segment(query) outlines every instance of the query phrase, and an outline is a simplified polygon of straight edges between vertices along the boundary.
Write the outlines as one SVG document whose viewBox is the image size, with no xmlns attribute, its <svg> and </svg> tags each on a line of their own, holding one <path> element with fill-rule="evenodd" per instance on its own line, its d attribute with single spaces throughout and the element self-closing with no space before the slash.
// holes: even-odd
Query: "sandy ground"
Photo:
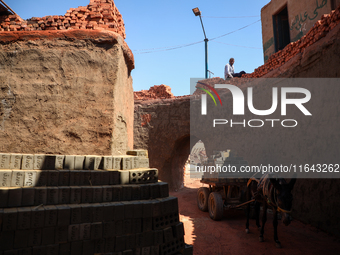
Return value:
<svg viewBox="0 0 340 255">
<path fill-rule="evenodd" d="M 340 254 L 340 240 L 317 229 L 295 220 L 288 226 L 284 226 L 280 220 L 278 227 L 278 233 L 279 239 L 282 245 L 281 249 L 276 248 L 273 236 L 272 215 L 268 213 L 268 219 L 265 227 L 264 242 L 259 243 L 259 232 L 255 224 L 255 220 L 250 220 L 250 234 L 245 234 L 245 226 L 246 218 L 244 212 L 240 210 L 230 210 L 224 212 L 224 218 L 220 221 L 214 221 L 210 219 L 208 212 L 203 212 L 198 209 L 196 198 L 197 189 L 202 186 L 199 178 L 190 178 L 190 173 L 188 169 L 185 172 L 185 181 L 184 188 L 172 193 L 171 191 L 170 195 L 178 197 L 179 203 L 180 220 L 184 223 L 185 233 L 185 242 L 194 246 L 194 255 L 244 254 L 285 254 L 289 255 L 302 254 Z"/>
</svg>

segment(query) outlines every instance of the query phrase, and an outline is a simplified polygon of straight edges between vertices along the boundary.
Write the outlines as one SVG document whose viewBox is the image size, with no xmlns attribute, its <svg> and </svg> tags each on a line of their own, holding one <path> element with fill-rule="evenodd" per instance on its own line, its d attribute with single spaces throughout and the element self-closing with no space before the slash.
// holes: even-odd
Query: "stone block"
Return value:
<svg viewBox="0 0 340 255">
<path fill-rule="evenodd" d="M 134 214 L 133 209 L 134 211 L 134 204 L 132 202 L 128 202 L 125 201 L 121 203 L 124 205 L 124 218 L 127 219 L 132 219 Z"/>
<path fill-rule="evenodd" d="M 92 186 L 91 179 L 91 172 L 87 170 L 88 171 L 80 171 L 80 184 L 78 185 L 85 186 Z"/>
<path fill-rule="evenodd" d="M 82 200 L 82 188 L 77 186 L 70 186 L 70 203 L 73 204 L 80 204 Z"/>
<path fill-rule="evenodd" d="M 124 185 L 125 184 L 129 184 L 130 182 L 129 171 L 121 170 L 119 170 L 120 180 L 120 184 Z"/>
<path fill-rule="evenodd" d="M 26 248 L 28 243 L 28 239 L 27 237 L 29 233 L 29 230 L 16 230 L 15 233 L 14 245 L 13 248 L 16 249 Z"/>
<path fill-rule="evenodd" d="M 153 202 L 151 201 L 143 201 L 143 218 L 152 218 L 153 216 Z"/>
<path fill-rule="evenodd" d="M 24 187 L 26 188 L 22 188 L 22 198 L 21 205 L 24 206 L 32 206 L 34 205 L 35 193 L 35 188 L 31 187 Z"/>
<path fill-rule="evenodd" d="M 140 186 L 140 194 L 141 198 L 139 199 L 144 200 L 148 200 L 150 197 L 150 186 L 145 184 L 138 185 Z"/>
<path fill-rule="evenodd" d="M 34 205 L 39 205 L 46 204 L 47 202 L 47 188 L 45 187 L 36 187 L 35 190 L 35 194 Z"/>
<path fill-rule="evenodd" d="M 48 171 L 41 170 L 37 170 L 35 171 L 37 175 L 36 178 L 37 182 L 36 186 L 41 186 L 39 187 L 47 186 L 48 184 Z"/>
<path fill-rule="evenodd" d="M 135 156 L 132 158 L 132 169 L 136 169 L 140 168 L 139 163 L 139 157 Z"/>
<path fill-rule="evenodd" d="M 105 239 L 99 239 L 95 240 L 95 254 L 103 254 L 105 251 Z"/>
<path fill-rule="evenodd" d="M 83 253 L 83 241 L 79 241 L 75 242 L 72 242 L 71 245 L 71 254 L 74 255 L 82 255 Z"/>
<path fill-rule="evenodd" d="M 33 187 L 37 186 L 38 182 L 39 175 L 38 177 L 37 171 L 27 170 L 28 171 L 24 171 L 24 185 L 22 186 L 27 187 Z"/>
<path fill-rule="evenodd" d="M 121 170 L 122 168 L 122 157 L 120 156 L 114 156 L 112 157 L 113 161 L 113 169 L 116 170 Z"/>
<path fill-rule="evenodd" d="M 59 191 L 58 187 L 47 187 L 47 196 L 46 205 L 53 205 L 58 204 L 59 200 Z"/>
<path fill-rule="evenodd" d="M 178 239 L 183 237 L 185 233 L 184 232 L 184 226 L 182 222 L 179 222 L 179 223 L 173 226 L 172 225 L 173 233 L 174 237 Z"/>
<path fill-rule="evenodd" d="M 36 170 L 47 170 L 50 168 L 47 168 L 46 155 L 44 154 L 36 154 L 32 157 L 34 157 L 33 165 L 33 169 Z"/>
<path fill-rule="evenodd" d="M 115 236 L 115 222 L 103 222 L 103 237 L 106 238 L 110 238 Z"/>
<path fill-rule="evenodd" d="M 150 191 L 150 196 L 152 199 L 159 198 L 160 196 L 160 186 L 156 183 L 152 184 L 149 185 Z"/>
<path fill-rule="evenodd" d="M 93 222 L 102 222 L 104 218 L 104 208 L 103 204 L 97 203 L 92 204 L 93 206 Z"/>
<path fill-rule="evenodd" d="M 102 238 L 102 231 L 103 233 L 102 223 L 100 222 L 95 222 L 97 223 L 92 223 L 91 226 L 91 239 L 98 239 Z"/>
<path fill-rule="evenodd" d="M 118 236 L 116 237 L 115 250 L 117 252 L 124 251 L 126 248 L 126 236 Z"/>
<path fill-rule="evenodd" d="M 55 244 L 51 245 L 46 246 L 46 254 L 51 255 L 59 255 L 59 245 Z"/>
<path fill-rule="evenodd" d="M 124 219 L 123 222 L 123 235 L 127 235 L 132 233 L 132 219 Z"/>
<path fill-rule="evenodd" d="M 120 185 L 122 186 L 121 201 L 130 201 L 132 197 L 132 185 Z"/>
<path fill-rule="evenodd" d="M 71 255 L 71 243 L 60 243 L 59 246 L 59 255 Z"/>
<path fill-rule="evenodd" d="M 11 183 L 11 187 L 22 187 L 24 186 L 25 172 L 21 170 L 13 170 L 12 173 Z"/>
<path fill-rule="evenodd" d="M 131 233 L 138 233 L 142 232 L 142 222 L 141 218 L 137 218 L 139 219 L 132 219 L 132 229 Z"/>
<path fill-rule="evenodd" d="M 63 170 L 64 166 L 64 162 L 65 156 L 63 155 L 55 155 L 54 158 L 55 156 L 55 160 L 54 169 L 57 170 Z"/>
<path fill-rule="evenodd" d="M 0 187 L 11 187 L 12 173 L 12 171 L 10 170 L 0 170 Z"/>
<path fill-rule="evenodd" d="M 122 157 L 121 170 L 128 170 L 132 169 L 133 166 L 134 156 L 125 155 L 123 156 Z"/>
<path fill-rule="evenodd" d="M 82 221 L 82 209 L 80 205 L 73 205 L 72 204 L 68 205 L 70 208 L 70 223 L 73 224 L 80 224 Z"/>
<path fill-rule="evenodd" d="M 102 180 L 100 184 L 101 185 L 110 185 L 110 171 L 101 171 L 102 173 Z"/>
<path fill-rule="evenodd" d="M 147 217 L 149 218 L 142 218 L 142 230 L 143 232 L 150 231 L 152 230 L 153 222 L 152 217 Z"/>
<path fill-rule="evenodd" d="M 105 241 L 105 252 L 109 254 L 114 254 L 111 252 L 115 250 L 115 238 L 113 237 L 108 237 L 110 238 L 106 238 Z"/>
<path fill-rule="evenodd" d="M 65 226 L 70 225 L 71 212 L 71 208 L 67 205 L 65 204 L 63 205 L 56 205 L 58 217 L 57 221 L 57 225 L 60 226 Z"/>
<path fill-rule="evenodd" d="M 85 155 L 84 169 L 87 170 L 97 170 L 99 169 L 101 165 L 102 157 L 98 156 L 91 155 L 87 155 L 86 157 Z"/>
<path fill-rule="evenodd" d="M 90 173 L 90 180 L 91 186 L 102 185 L 103 181 L 102 174 L 104 172 L 97 170 L 91 170 Z"/>
<path fill-rule="evenodd" d="M 125 218 L 125 207 L 123 203 L 119 203 L 116 202 L 112 203 L 114 206 L 114 219 L 117 220 L 121 220 Z"/>
<path fill-rule="evenodd" d="M 139 168 L 147 168 L 151 167 L 149 165 L 149 158 L 143 158 L 139 157 Z"/>
<path fill-rule="evenodd" d="M 111 156 L 104 156 L 103 159 L 103 169 L 105 170 L 109 170 L 113 169 L 113 157 Z"/>
<path fill-rule="evenodd" d="M 56 244 L 63 243 L 67 243 L 68 239 L 68 230 L 69 226 L 67 225 L 61 225 L 63 226 L 58 226 L 56 227 L 55 242 Z"/>
<path fill-rule="evenodd" d="M 81 207 L 81 222 L 84 223 L 92 223 L 93 221 L 93 205 L 89 204 L 82 204 Z"/>
<path fill-rule="evenodd" d="M 33 247 L 32 250 L 32 254 L 35 255 L 42 255 L 47 254 L 47 250 L 45 246 L 35 246 L 37 247 Z"/>
<path fill-rule="evenodd" d="M 84 203 L 92 203 L 93 201 L 93 188 L 91 187 L 83 187 L 81 188 L 82 192 L 81 197 L 81 202 Z"/>
<path fill-rule="evenodd" d="M 10 154 L 10 164 L 9 168 L 12 169 L 21 169 L 22 158 L 22 154 L 16 154 L 12 153 L 14 154 Z"/>
<path fill-rule="evenodd" d="M 2 223 L 2 231 L 12 231 L 16 230 L 17 226 L 17 222 L 18 212 L 16 208 L 5 208 L 4 210 L 3 208 Z"/>
<path fill-rule="evenodd" d="M 91 224 L 87 223 L 82 223 L 84 224 L 80 224 L 80 240 L 90 240 L 91 238 Z"/>
<path fill-rule="evenodd" d="M 62 186 L 58 187 L 58 195 L 59 193 L 58 198 L 58 204 L 69 204 L 70 202 L 70 187 L 68 186 Z"/>
<path fill-rule="evenodd" d="M 131 200 L 140 200 L 141 198 L 141 189 L 139 185 L 132 185 L 131 194 Z"/>
<path fill-rule="evenodd" d="M 80 185 L 81 173 L 83 172 L 78 170 L 72 170 L 74 171 L 70 171 L 70 186 L 76 186 Z"/>
<path fill-rule="evenodd" d="M 123 235 L 123 220 L 115 220 L 115 236 L 119 236 Z"/>
<path fill-rule="evenodd" d="M 46 172 L 48 172 L 47 186 L 58 186 L 59 182 L 59 171 L 57 170 L 51 170 Z"/>
<path fill-rule="evenodd" d="M 0 153 L 0 169 L 10 169 L 10 154 L 8 154 Z"/>
<path fill-rule="evenodd" d="M 109 181 L 109 185 L 118 185 L 120 182 L 120 172 L 117 170 L 110 170 L 109 172 L 108 170 L 110 178 Z"/>
<path fill-rule="evenodd" d="M 34 206 L 36 207 L 31 207 L 31 216 L 32 214 L 31 223 L 31 228 L 35 229 L 36 228 L 40 228 L 44 227 L 45 219 L 45 210 L 43 206 L 37 206 L 39 207 Z"/>
<path fill-rule="evenodd" d="M 108 185 L 106 186 L 102 186 L 103 194 L 102 201 L 105 202 L 111 202 L 112 200 L 112 187 Z"/>
<path fill-rule="evenodd" d="M 158 182 L 157 184 L 159 185 L 160 191 L 160 196 L 158 197 L 162 198 L 165 198 L 169 196 L 169 190 L 168 183 L 164 182 Z"/>
<path fill-rule="evenodd" d="M 129 180 L 131 184 L 153 183 L 157 182 L 158 180 L 158 170 L 155 168 L 148 169 L 144 169 L 140 168 L 140 169 L 129 170 Z"/>
<path fill-rule="evenodd" d="M 77 170 L 83 170 L 84 168 L 84 166 L 85 156 L 78 156 L 78 155 L 74 157 L 74 169 Z"/>
<path fill-rule="evenodd" d="M 80 237 L 80 230 L 79 226 L 81 226 L 77 224 L 75 225 L 69 225 L 68 230 L 68 240 L 71 242 L 78 241 Z"/>
<path fill-rule="evenodd" d="M 42 245 L 44 246 L 48 245 L 56 243 L 55 242 L 55 236 L 56 228 L 54 227 L 46 227 L 42 229 Z"/>
<path fill-rule="evenodd" d="M 30 229 L 31 225 L 31 208 L 29 207 L 20 207 L 18 208 L 17 225 L 17 229 L 19 230 L 23 230 Z"/>
<path fill-rule="evenodd" d="M 82 250 L 83 249 L 82 255 L 91 255 L 95 254 L 95 241 L 93 240 L 86 240 L 84 241 L 83 242 Z"/>
<path fill-rule="evenodd" d="M 156 245 L 160 245 L 164 243 L 164 239 L 163 230 L 155 230 L 154 233 L 154 244 Z"/>
<path fill-rule="evenodd" d="M 58 211 L 56 206 L 54 205 L 45 205 L 47 206 L 43 206 L 45 210 L 45 221 L 44 226 L 47 227 L 53 227 L 57 225 L 58 217 Z"/>
<path fill-rule="evenodd" d="M 10 188 L 4 187 L 0 187 L 0 208 L 4 208 L 7 207 L 8 199 L 8 189 Z"/>
<path fill-rule="evenodd" d="M 0 251 L 4 251 L 13 249 L 15 233 L 15 231 L 4 231 L 4 230 L 0 232 Z"/>
<path fill-rule="evenodd" d="M 41 245 L 42 239 L 42 229 L 40 228 L 36 228 L 38 229 L 30 229 L 29 232 L 28 237 L 27 235 L 28 241 L 28 246 L 34 247 L 32 246 L 37 246 Z"/>
<path fill-rule="evenodd" d="M 75 169 L 75 156 L 73 155 L 65 155 L 64 164 L 64 169 L 73 170 Z"/>
<path fill-rule="evenodd" d="M 92 202 L 95 203 L 99 203 L 103 202 L 103 187 L 101 186 L 92 186 L 94 187 L 90 187 L 92 188 L 93 196 Z"/>
<path fill-rule="evenodd" d="M 34 168 L 34 155 L 32 154 L 23 154 L 22 157 L 22 162 L 21 169 L 24 170 L 33 170 Z"/>
<path fill-rule="evenodd" d="M 10 207 L 17 207 L 21 206 L 22 196 L 22 188 L 9 188 L 8 191 L 8 197 L 7 206 Z"/>
<path fill-rule="evenodd" d="M 106 222 L 111 222 L 113 221 L 115 217 L 114 210 L 114 203 L 104 203 L 103 206 L 103 221 Z"/>
<path fill-rule="evenodd" d="M 148 151 L 146 150 L 139 149 L 135 150 L 127 151 L 126 154 L 129 155 L 141 157 L 146 157 L 147 159 L 148 155 Z"/>
<path fill-rule="evenodd" d="M 60 170 L 59 173 L 59 179 L 58 186 L 69 186 L 70 184 L 70 171 L 68 170 Z"/>
<path fill-rule="evenodd" d="M 122 186 L 120 185 L 116 185 L 112 186 L 112 201 L 116 202 L 121 201 L 122 191 Z"/>
<path fill-rule="evenodd" d="M 151 255 L 151 247 L 143 247 L 141 250 L 141 255 Z"/>
</svg>

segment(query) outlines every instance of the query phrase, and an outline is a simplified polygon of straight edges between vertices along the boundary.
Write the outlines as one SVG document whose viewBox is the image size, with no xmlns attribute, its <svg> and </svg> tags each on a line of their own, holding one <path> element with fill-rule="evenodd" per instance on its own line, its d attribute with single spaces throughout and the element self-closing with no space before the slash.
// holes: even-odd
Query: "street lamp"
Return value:
<svg viewBox="0 0 340 255">
<path fill-rule="evenodd" d="M 195 15 L 195 16 L 199 16 L 200 18 L 201 23 L 205 39 L 204 38 L 205 46 L 205 78 L 208 79 L 208 41 L 209 41 L 206 36 L 205 30 L 203 24 L 201 16 L 201 13 L 198 7 L 194 8 L 192 10 Z"/>
</svg>

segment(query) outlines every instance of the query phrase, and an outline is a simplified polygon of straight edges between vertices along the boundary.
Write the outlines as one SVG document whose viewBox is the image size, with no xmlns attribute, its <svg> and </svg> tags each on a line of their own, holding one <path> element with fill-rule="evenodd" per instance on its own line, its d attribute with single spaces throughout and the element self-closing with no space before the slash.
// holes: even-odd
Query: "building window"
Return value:
<svg viewBox="0 0 340 255">
<path fill-rule="evenodd" d="M 287 6 L 284 7 L 284 8 L 275 15 L 273 15 L 273 24 L 274 34 L 275 48 L 275 52 L 276 52 L 283 49 L 284 47 L 290 43 L 290 34 L 288 17 L 288 13 Z"/>
</svg>

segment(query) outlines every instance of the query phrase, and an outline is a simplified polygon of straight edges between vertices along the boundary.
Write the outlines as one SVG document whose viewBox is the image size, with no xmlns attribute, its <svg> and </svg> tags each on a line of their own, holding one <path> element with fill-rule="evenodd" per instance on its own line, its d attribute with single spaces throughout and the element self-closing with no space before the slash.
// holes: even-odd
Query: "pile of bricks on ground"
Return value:
<svg viewBox="0 0 340 255">
<path fill-rule="evenodd" d="M 293 42 L 288 45 L 283 49 L 270 56 L 268 60 L 265 64 L 254 70 L 254 72 L 249 74 L 244 74 L 241 78 L 256 78 L 261 77 L 273 70 L 281 66 L 292 58 L 299 53 L 304 51 L 305 48 L 308 47 L 327 35 L 327 33 L 340 23 L 340 6 L 335 10 L 333 10 L 330 14 L 326 14 L 322 16 L 321 20 L 317 21 L 312 28 L 307 34 L 297 41 Z"/>
<path fill-rule="evenodd" d="M 68 10 L 64 16 L 60 16 L 56 15 L 52 16 L 47 16 L 40 18 L 34 17 L 25 21 L 17 15 L 10 15 L 0 16 L 0 31 L 25 31 L 48 30 L 86 29 L 103 29 L 115 32 L 121 35 L 124 39 L 126 38 L 124 22 L 120 13 L 112 0 L 90 0 L 90 4 L 84 7 L 72 8 Z"/>
<path fill-rule="evenodd" d="M 134 92 L 134 99 L 144 100 L 149 99 L 163 99 L 174 98 L 174 96 L 171 91 L 171 89 L 169 86 L 165 85 L 161 84 L 163 85 L 156 85 L 152 87 L 148 90 L 144 90 L 136 92 Z"/>
</svg>

